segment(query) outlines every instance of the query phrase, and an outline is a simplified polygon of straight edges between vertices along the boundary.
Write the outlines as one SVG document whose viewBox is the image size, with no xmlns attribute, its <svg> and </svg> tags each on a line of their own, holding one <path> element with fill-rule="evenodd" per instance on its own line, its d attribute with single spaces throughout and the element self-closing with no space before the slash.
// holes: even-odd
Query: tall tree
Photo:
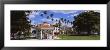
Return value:
<svg viewBox="0 0 110 50">
<path fill-rule="evenodd" d="M 68 20 L 64 19 L 65 25 L 66 23 L 66 21 Z"/>
<path fill-rule="evenodd" d="M 74 22 L 70 22 L 72 26 L 73 23 Z"/>
<path fill-rule="evenodd" d="M 60 18 L 61 21 L 64 22 L 64 18 Z"/>
<path fill-rule="evenodd" d="M 93 26 L 95 26 L 99 27 L 100 29 L 100 13 L 99 12 L 89 11 L 87 12 L 83 12 L 78 15 L 79 16 L 74 17 L 75 21 L 73 21 L 74 28 L 78 31 L 77 32 L 81 33 L 82 32 L 88 32 L 86 33 L 91 34 L 91 31 L 96 30 L 94 31 L 98 32 L 100 31 L 96 31 L 97 29 L 97 28 Z"/>
<path fill-rule="evenodd" d="M 58 21 L 56 18 L 56 23 Z"/>
<path fill-rule="evenodd" d="M 59 19 L 58 24 L 59 30 L 61 26 L 61 21 Z"/>
<path fill-rule="evenodd" d="M 71 21 L 67 20 L 67 24 Z"/>
<path fill-rule="evenodd" d="M 39 15 L 43 17 L 43 14 L 41 14 Z"/>
<path fill-rule="evenodd" d="M 47 15 L 47 19 L 50 19 L 49 15 L 48 17 Z"/>
<path fill-rule="evenodd" d="M 54 21 L 53 17 L 51 20 Z"/>
<path fill-rule="evenodd" d="M 50 14 L 51 19 L 52 18 L 54 14 Z"/>
<path fill-rule="evenodd" d="M 23 31 L 31 29 L 30 28 L 30 22 L 32 21 L 29 21 L 29 18 L 25 16 L 28 16 L 24 13 L 27 12 L 31 12 L 29 11 L 11 11 L 11 33 L 16 33 L 18 31 Z"/>
<path fill-rule="evenodd" d="M 47 11 L 42 12 L 45 14 L 47 14 Z"/>
</svg>

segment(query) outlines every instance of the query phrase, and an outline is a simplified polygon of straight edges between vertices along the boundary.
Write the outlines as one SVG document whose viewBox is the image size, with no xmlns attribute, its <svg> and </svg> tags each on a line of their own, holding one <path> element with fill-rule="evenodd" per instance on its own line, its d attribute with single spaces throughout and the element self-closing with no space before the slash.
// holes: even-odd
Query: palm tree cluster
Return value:
<svg viewBox="0 0 110 50">
<path fill-rule="evenodd" d="M 51 13 L 50 15 L 48 12 L 48 10 L 46 11 L 47 10 L 43 11 L 40 15 L 40 16 L 45 17 L 48 19 L 51 19 L 52 21 L 59 22 L 54 25 L 55 27 L 59 27 L 59 29 L 62 24 L 62 22 L 66 24 L 70 24 L 69 23 L 73 24 L 74 23 L 69 21 L 69 20 L 62 18 L 59 19 L 61 20 L 55 19 L 57 20 L 53 19 L 54 15 L 54 14 Z"/>
</svg>

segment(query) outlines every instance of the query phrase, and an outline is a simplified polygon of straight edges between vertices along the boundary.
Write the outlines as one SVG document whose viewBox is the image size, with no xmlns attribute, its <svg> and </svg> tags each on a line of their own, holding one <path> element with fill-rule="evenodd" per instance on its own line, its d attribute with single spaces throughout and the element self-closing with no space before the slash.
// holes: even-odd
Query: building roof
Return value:
<svg viewBox="0 0 110 50">
<path fill-rule="evenodd" d="M 44 23 L 38 26 L 38 28 L 43 29 L 54 29 L 54 27 L 50 24 L 46 22 L 44 22 Z"/>
</svg>

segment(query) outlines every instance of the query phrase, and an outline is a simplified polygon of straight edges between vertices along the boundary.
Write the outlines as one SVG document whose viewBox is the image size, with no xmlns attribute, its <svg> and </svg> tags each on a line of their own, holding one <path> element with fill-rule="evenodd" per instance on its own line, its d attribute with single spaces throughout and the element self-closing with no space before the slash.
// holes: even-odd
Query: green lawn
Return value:
<svg viewBox="0 0 110 50">
<path fill-rule="evenodd" d="M 69 36 L 65 35 L 59 35 L 59 37 L 60 39 L 58 40 L 100 40 L 100 35 L 95 35 L 83 36 L 71 36 L 67 35 Z"/>
</svg>

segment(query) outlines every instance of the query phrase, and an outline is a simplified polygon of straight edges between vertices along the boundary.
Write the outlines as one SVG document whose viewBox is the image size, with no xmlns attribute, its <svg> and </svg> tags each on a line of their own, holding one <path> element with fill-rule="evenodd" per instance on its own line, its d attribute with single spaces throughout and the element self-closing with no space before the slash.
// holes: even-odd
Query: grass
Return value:
<svg viewBox="0 0 110 50">
<path fill-rule="evenodd" d="M 61 38 L 57 40 L 100 40 L 100 35 L 95 35 L 83 36 L 75 36 L 63 35 L 59 35 L 59 38 Z"/>
</svg>

